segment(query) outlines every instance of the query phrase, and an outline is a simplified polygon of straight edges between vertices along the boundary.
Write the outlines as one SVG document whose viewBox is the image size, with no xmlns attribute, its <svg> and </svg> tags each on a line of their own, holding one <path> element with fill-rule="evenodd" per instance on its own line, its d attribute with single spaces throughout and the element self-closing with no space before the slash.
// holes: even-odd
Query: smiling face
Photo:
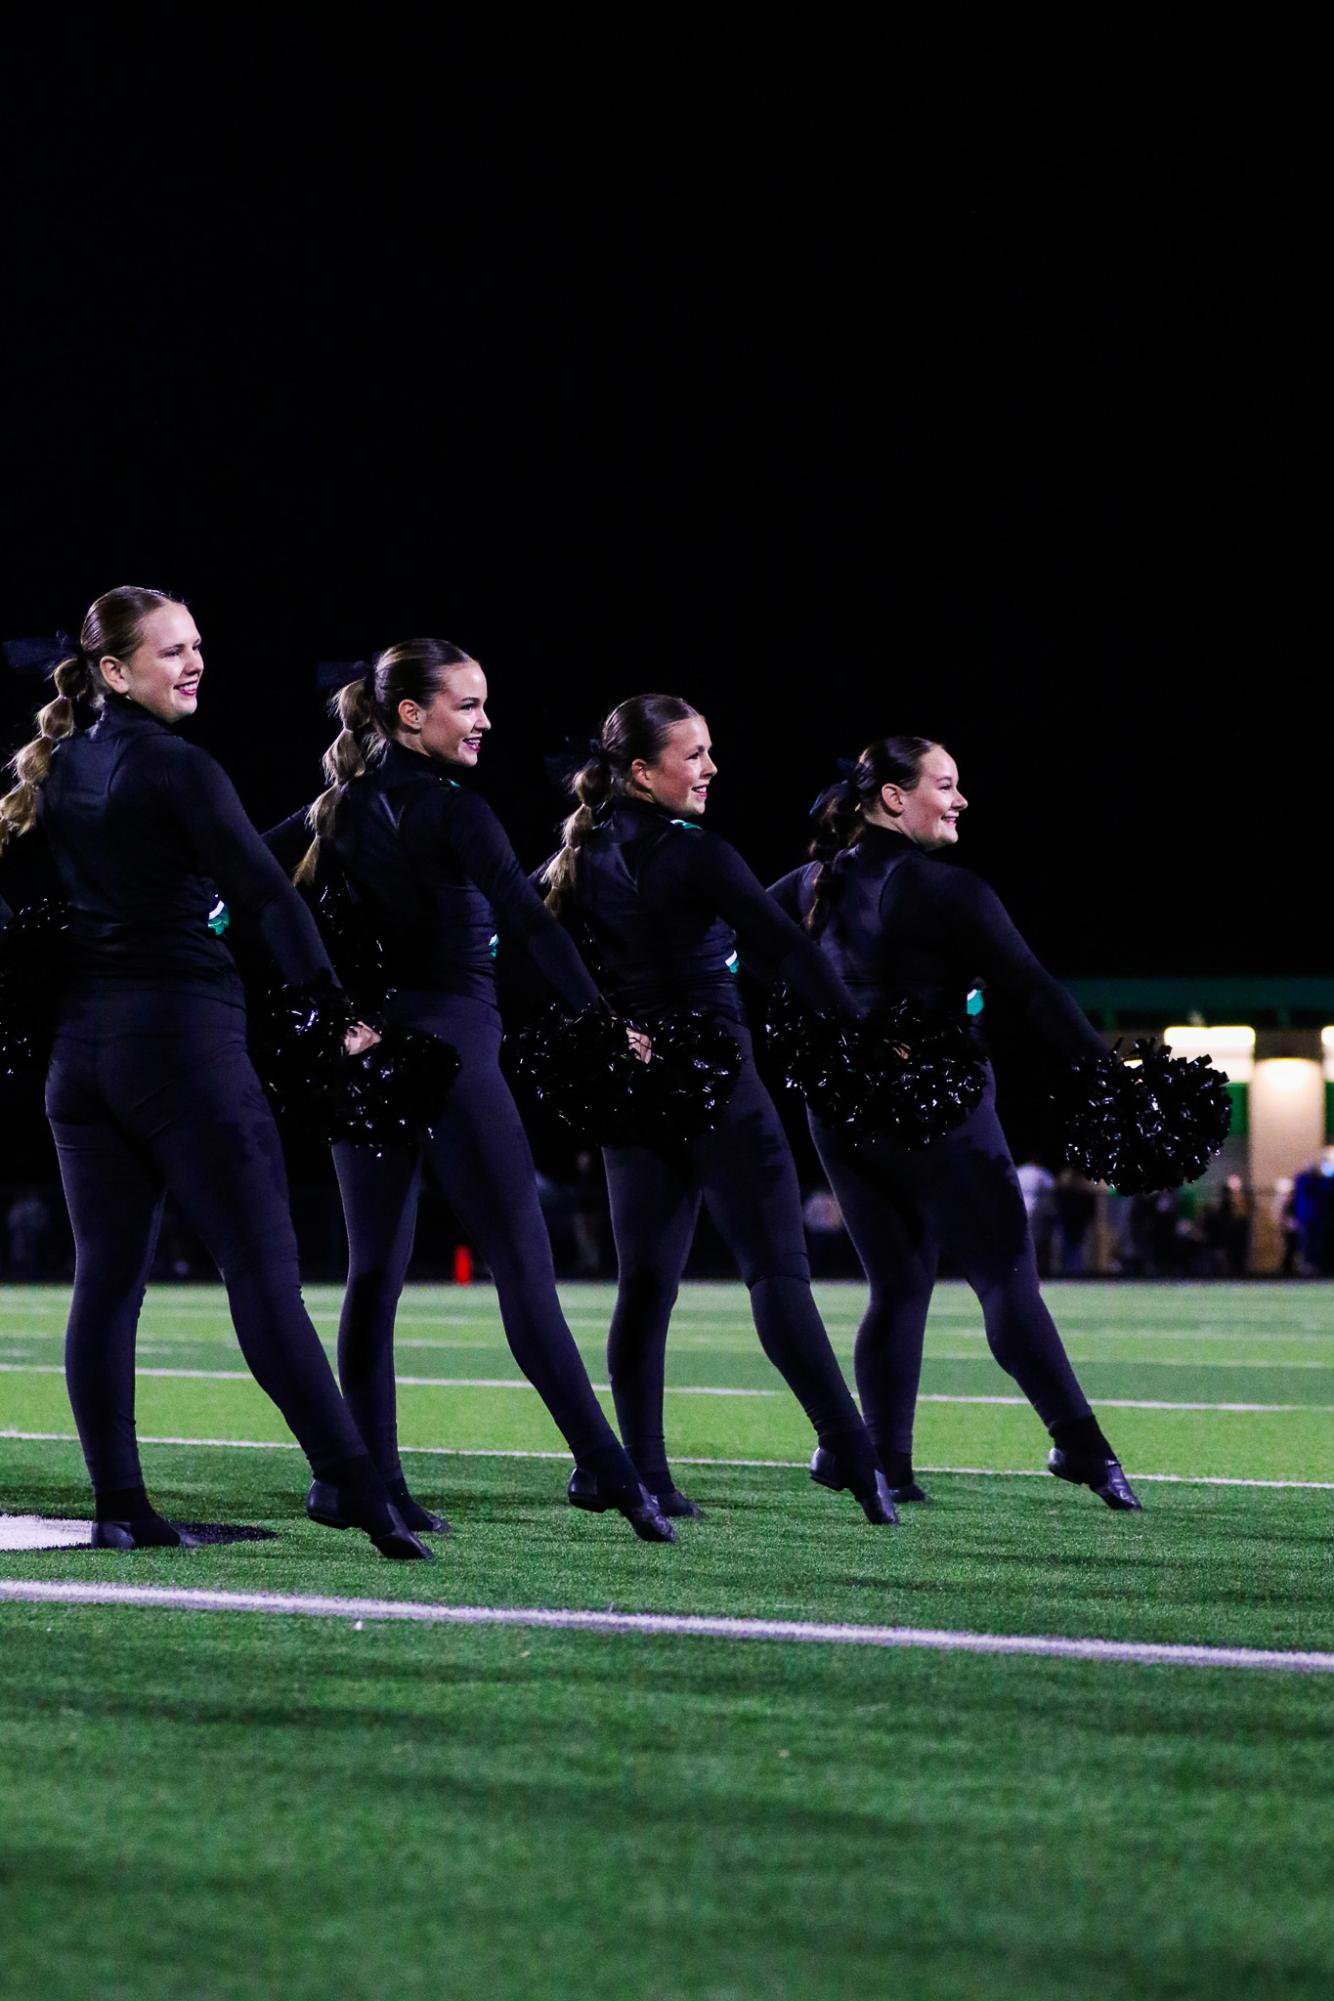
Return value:
<svg viewBox="0 0 1334 2001">
<path fill-rule="evenodd" d="M 696 715 L 671 725 L 662 748 L 652 762 L 637 758 L 630 767 L 631 795 L 648 799 L 676 816 L 702 817 L 706 811 L 709 784 L 717 769 L 711 757 L 711 739 L 704 717 Z"/>
<path fill-rule="evenodd" d="M 942 746 L 936 745 L 922 755 L 917 783 L 910 789 L 894 784 L 882 786 L 878 808 L 865 816 L 874 824 L 892 827 L 925 851 L 937 850 L 954 845 L 958 839 L 958 817 L 968 804 L 959 788 L 958 770 L 952 757 Z"/>
<path fill-rule="evenodd" d="M 184 605 L 165 603 L 147 614 L 139 625 L 135 647 L 123 657 L 105 655 L 98 661 L 99 672 L 109 688 L 131 700 L 165 723 L 174 724 L 196 712 L 199 682 L 203 672 L 202 643 L 192 616 Z"/>
<path fill-rule="evenodd" d="M 471 767 L 477 764 L 483 738 L 492 726 L 484 708 L 489 694 L 485 675 L 477 662 L 470 660 L 439 670 L 433 694 L 425 705 L 405 699 L 398 704 L 398 741 L 441 762 Z"/>
</svg>

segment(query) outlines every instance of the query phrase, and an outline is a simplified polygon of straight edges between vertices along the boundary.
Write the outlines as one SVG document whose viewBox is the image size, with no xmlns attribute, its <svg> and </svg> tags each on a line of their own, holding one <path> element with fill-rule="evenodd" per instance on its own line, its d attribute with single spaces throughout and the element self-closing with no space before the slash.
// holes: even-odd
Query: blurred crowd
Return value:
<svg viewBox="0 0 1334 2001">
<path fill-rule="evenodd" d="M 1255 1265 L 1257 1219 L 1267 1210 L 1268 1242 L 1280 1245 L 1274 1276 L 1289 1278 L 1334 1276 L 1334 1145 L 1273 1190 L 1253 1191 L 1238 1173 L 1173 1191 L 1127 1196 L 1089 1182 L 1070 1169 L 1057 1173 L 1033 1158 L 1019 1165 L 1018 1175 L 1043 1277 L 1114 1276 L 1161 1278 L 1242 1277 Z M 615 1275 L 615 1260 L 600 1156 L 584 1150 L 562 1175 L 539 1174 L 539 1190 L 559 1273 L 570 1278 L 609 1279 Z M 73 1251 L 64 1209 L 55 1192 L 38 1187 L 0 1189 L 0 1277 L 11 1282 L 66 1280 L 72 1275 Z M 816 1183 L 804 1195 L 804 1218 L 815 1277 L 857 1279 L 861 1272 L 833 1193 Z M 298 1227 L 312 1276 L 338 1280 L 344 1253 L 336 1202 L 330 1190 L 294 1189 Z M 160 1237 L 152 1278 L 208 1281 L 214 1274 L 206 1256 L 168 1206 Z M 434 1279 L 454 1275 L 458 1234 L 442 1205 L 426 1205 L 418 1235 L 417 1276 Z M 728 1268 L 704 1218 L 693 1272 L 705 1276 Z"/>
</svg>

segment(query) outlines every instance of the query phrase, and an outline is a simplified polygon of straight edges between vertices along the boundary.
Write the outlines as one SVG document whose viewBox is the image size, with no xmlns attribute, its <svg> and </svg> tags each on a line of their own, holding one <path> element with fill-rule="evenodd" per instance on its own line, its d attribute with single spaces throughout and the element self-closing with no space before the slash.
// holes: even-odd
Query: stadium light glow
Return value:
<svg viewBox="0 0 1334 2001">
<path fill-rule="evenodd" d="M 1256 1033 L 1252 1026 L 1235 1024 L 1214 1026 L 1184 1025 L 1170 1026 L 1165 1029 L 1163 1039 L 1170 1047 L 1174 1056 L 1181 1058 L 1208 1056 L 1233 1084 L 1250 1083 L 1254 1074 Z"/>
<path fill-rule="evenodd" d="M 1315 1066 L 1308 1058 L 1269 1058 L 1262 1065 L 1269 1087 L 1285 1095 L 1290 1095 L 1307 1087 Z"/>
</svg>

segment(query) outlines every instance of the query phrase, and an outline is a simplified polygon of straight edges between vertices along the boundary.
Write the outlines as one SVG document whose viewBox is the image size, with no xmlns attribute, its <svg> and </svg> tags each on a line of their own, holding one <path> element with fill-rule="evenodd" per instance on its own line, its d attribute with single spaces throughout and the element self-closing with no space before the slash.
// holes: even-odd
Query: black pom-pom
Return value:
<svg viewBox="0 0 1334 2001">
<path fill-rule="evenodd" d="M 1106 1181 L 1124 1195 L 1171 1189 L 1198 1178 L 1226 1140 L 1232 1118 L 1226 1080 L 1205 1056 L 1188 1059 L 1172 1058 L 1169 1046 L 1146 1040 L 1135 1043 L 1132 1061 L 1122 1061 L 1117 1051 L 1075 1063 L 1052 1095 L 1061 1125 L 1064 1162 L 1092 1180 Z"/>
<path fill-rule="evenodd" d="M 507 1041 L 511 1074 L 546 1108 L 583 1135 L 603 1144 L 683 1145 L 714 1127 L 740 1072 L 741 1056 L 737 1043 L 718 1019 L 695 1010 L 667 1010 L 641 1025 L 653 1044 L 651 1061 L 643 1064 L 628 1046 L 626 1021 L 597 1006 L 573 1015 L 554 1004 Z"/>
<path fill-rule="evenodd" d="M 393 1144 L 413 1145 L 429 1135 L 461 1066 L 457 1051 L 438 1038 L 405 1029 L 386 1029 L 376 1045 L 355 1058 L 345 1055 L 345 1037 L 362 1017 L 350 995 L 323 973 L 306 985 L 272 988 L 251 1011 L 251 1053 L 262 1081 L 279 1112 L 305 1123 L 329 1141 L 345 1139 L 378 1152 Z"/>
<path fill-rule="evenodd" d="M 695 1009 L 671 1009 L 655 1015 L 646 1026 L 653 1048 L 649 1064 L 637 1064 L 632 1093 L 635 1135 L 643 1145 L 680 1145 L 699 1137 L 715 1128 L 741 1073 L 742 1057 L 739 1045 L 720 1018 Z"/>
<path fill-rule="evenodd" d="M 392 1145 L 417 1146 L 430 1136 L 462 1066 L 458 1052 L 450 1043 L 426 1033 L 390 1026 L 382 1030 L 380 1042 L 360 1055 L 345 1059 L 339 1097 L 329 1105 L 324 1129 L 329 1141 L 345 1140 L 379 1154 Z"/>
<path fill-rule="evenodd" d="M 0 931 L 0 1075 L 12 1077 L 44 1068 L 49 1056 L 61 976 L 63 935 L 69 927 L 66 908 L 58 899 L 45 899 L 21 908 Z"/>
<path fill-rule="evenodd" d="M 865 1140 L 882 1134 L 919 1151 L 956 1129 L 980 1104 L 986 1081 L 985 1062 L 963 1016 L 927 1012 L 906 999 L 876 1009 L 857 1022 L 809 1007 L 787 988 L 779 988 L 772 999 L 768 1027 L 770 1046 L 787 1086 L 800 1091 L 819 1118 Z"/>
</svg>

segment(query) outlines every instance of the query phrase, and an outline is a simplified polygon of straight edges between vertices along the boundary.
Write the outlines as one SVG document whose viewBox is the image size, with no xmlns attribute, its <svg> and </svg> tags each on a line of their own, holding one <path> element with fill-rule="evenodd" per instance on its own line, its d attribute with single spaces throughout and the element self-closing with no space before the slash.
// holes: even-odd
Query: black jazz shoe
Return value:
<svg viewBox="0 0 1334 2001">
<path fill-rule="evenodd" d="M 703 1512 L 697 1503 L 677 1489 L 673 1487 L 657 1492 L 654 1497 L 662 1514 L 669 1518 L 700 1518 Z"/>
<path fill-rule="evenodd" d="M 306 1501 L 306 1513 L 312 1521 L 337 1529 L 345 1529 L 357 1525 L 343 1513 L 339 1489 L 334 1483 L 317 1479 L 312 1482 Z M 444 1518 L 423 1507 L 405 1488 L 391 1491 L 391 1502 L 406 1528 L 417 1535 L 428 1534 L 446 1536 L 452 1533 L 451 1524 Z"/>
<path fill-rule="evenodd" d="M 1073 1455 L 1054 1445 L 1049 1452 L 1047 1466 L 1049 1473 L 1069 1482 L 1086 1486 L 1110 1508 L 1116 1511 L 1142 1511 L 1142 1504 L 1131 1487 L 1118 1460 L 1114 1458 L 1090 1458 Z"/>
<path fill-rule="evenodd" d="M 147 1517 L 128 1519 L 100 1519 L 94 1522 L 91 1537 L 91 1548 L 122 1551 L 151 1548 L 193 1548 L 201 1546 L 202 1538 L 180 1529 L 154 1514 Z"/>
<path fill-rule="evenodd" d="M 333 1483 L 314 1480 L 307 1496 L 306 1511 L 311 1521 L 336 1529 L 360 1528 L 366 1533 L 379 1552 L 390 1560 L 434 1562 L 434 1554 L 407 1525 L 396 1507 L 391 1504 L 378 1506 L 364 1516 Z"/>
<path fill-rule="evenodd" d="M 615 1489 L 603 1484 L 594 1470 L 576 1466 L 568 1482 L 567 1497 L 570 1505 L 589 1512 L 600 1513 L 615 1509 L 629 1522 L 637 1536 L 646 1541 L 674 1543 L 677 1539 L 675 1531 L 656 1497 L 643 1484 L 631 1489 Z"/>
<path fill-rule="evenodd" d="M 895 1525 L 898 1521 L 893 1492 L 883 1473 L 877 1468 L 874 1491 L 857 1496 L 867 1520 L 874 1525 Z M 812 1457 L 809 1470 L 812 1481 L 834 1491 L 848 1491 L 850 1483 L 837 1456 L 827 1448 L 818 1445 Z"/>
</svg>

